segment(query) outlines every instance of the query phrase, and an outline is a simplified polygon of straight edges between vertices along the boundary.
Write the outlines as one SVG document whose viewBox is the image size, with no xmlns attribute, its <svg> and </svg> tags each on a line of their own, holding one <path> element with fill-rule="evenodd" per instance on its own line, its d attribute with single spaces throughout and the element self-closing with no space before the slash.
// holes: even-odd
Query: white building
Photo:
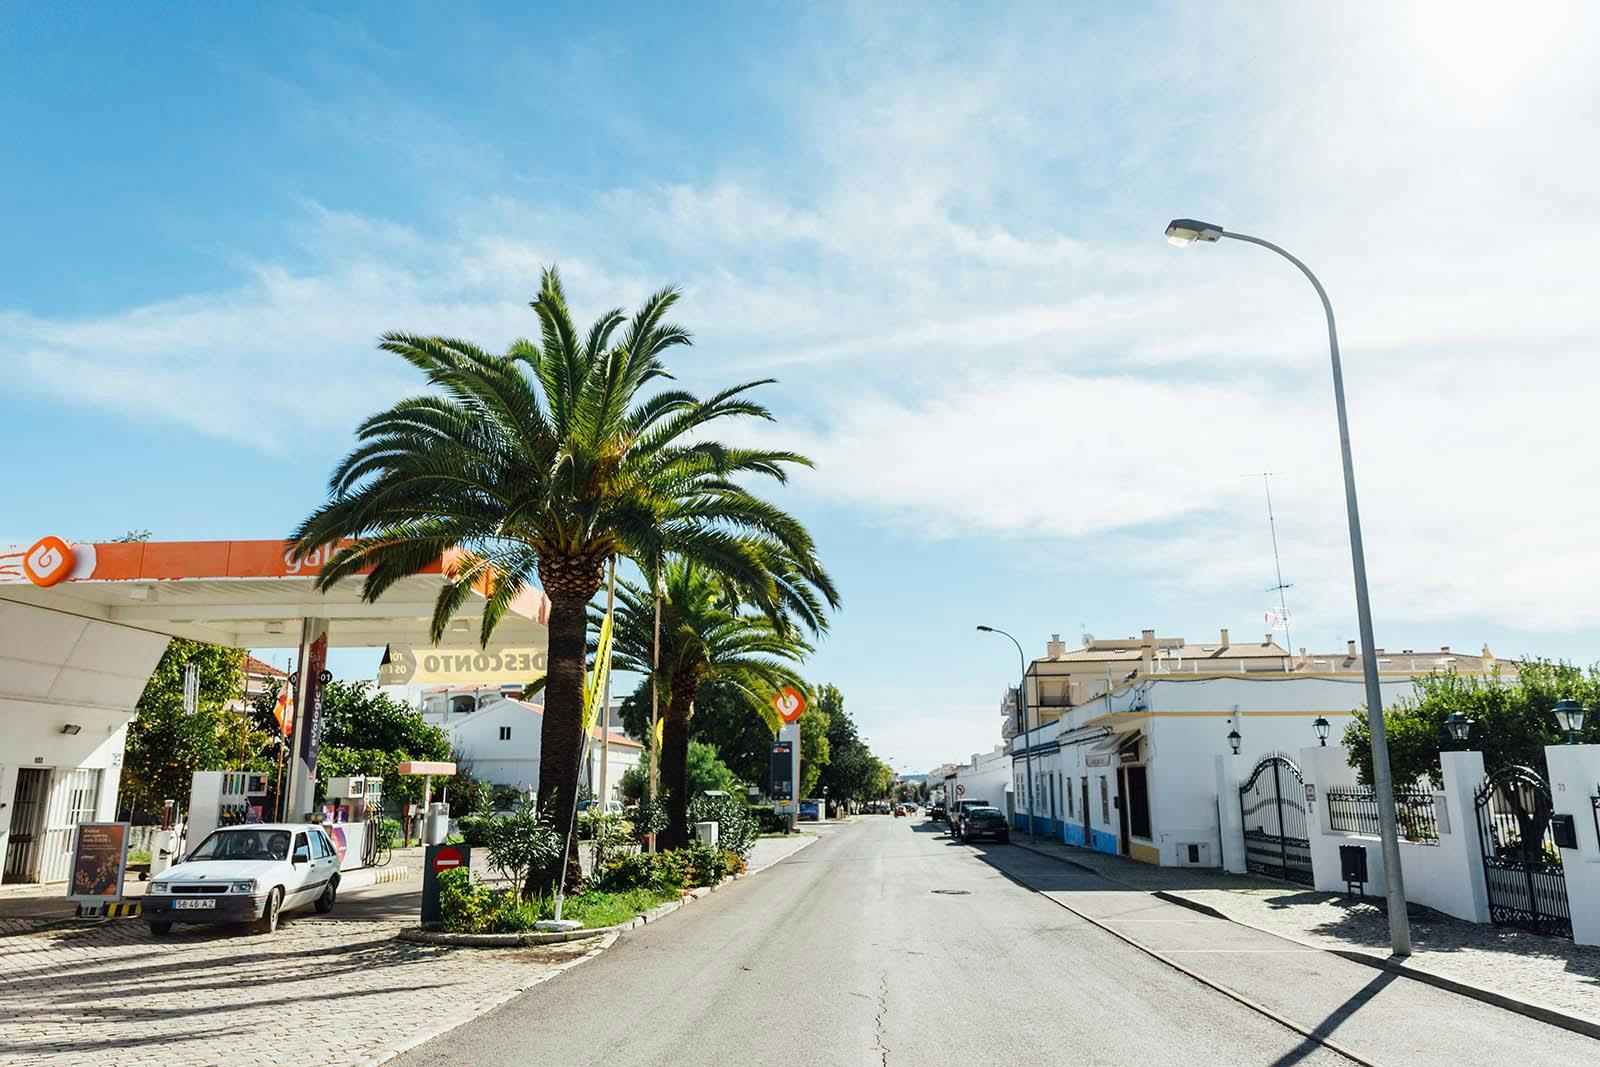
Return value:
<svg viewBox="0 0 1600 1067">
<path fill-rule="evenodd" d="M 1011 772 L 1012 760 L 1004 745 L 998 745 L 988 753 L 976 753 L 966 762 L 956 766 L 944 776 L 943 783 L 945 802 L 950 805 L 960 800 L 984 800 L 1003 811 L 1011 812 Z M 930 778 L 930 787 L 937 784 Z"/>
<path fill-rule="evenodd" d="M 0 879 L 9 883 L 65 880 L 78 823 L 115 820 L 126 727 L 135 714 L 137 702 L 169 639 L 166 635 L 100 622 L 40 607 L 0 600 L 0 858 Z"/>
<path fill-rule="evenodd" d="M 1236 783 L 1249 780 L 1251 769 L 1267 755 L 1296 752 L 1317 740 L 1313 723 L 1320 717 L 1329 721 L 1329 745 L 1338 746 L 1344 730 L 1366 700 L 1360 672 L 1190 674 L 1146 676 L 1069 710 L 1063 717 L 1012 740 L 1018 828 L 1026 826 L 1029 763 L 1034 787 L 1031 806 L 1038 831 L 1066 842 L 1161 865 L 1221 866 L 1222 858 L 1220 804 L 1239 806 Z M 1414 691 L 1411 671 L 1386 671 L 1379 676 L 1385 708 Z M 1220 795 L 1218 757 L 1224 761 L 1230 796 Z M 1232 733 L 1237 733 L 1238 753 L 1232 752 Z M 1298 780 L 1282 789 L 1304 790 Z"/>
<path fill-rule="evenodd" d="M 527 792 L 538 790 L 543 706 L 520 700 L 498 699 L 487 702 L 469 714 L 452 717 L 443 725 L 455 750 L 472 763 L 472 776 L 508 790 Z M 642 744 L 614 731 L 610 732 L 606 782 L 611 799 L 620 799 L 618 788 L 623 772 L 640 764 L 644 752 Z M 604 735 L 598 725 L 594 728 L 584 769 L 584 784 L 593 792 L 599 792 Z"/>
</svg>

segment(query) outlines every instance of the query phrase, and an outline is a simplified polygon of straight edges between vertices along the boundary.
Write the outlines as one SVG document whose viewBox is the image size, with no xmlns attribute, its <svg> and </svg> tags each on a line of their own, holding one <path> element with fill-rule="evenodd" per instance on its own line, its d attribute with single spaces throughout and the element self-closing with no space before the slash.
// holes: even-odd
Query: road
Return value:
<svg viewBox="0 0 1600 1067">
<path fill-rule="evenodd" d="M 1113 887 L 1092 873 L 1009 846 L 969 847 L 921 820 L 874 817 L 823 831 L 825 839 L 789 860 L 629 935 L 603 956 L 398 1059 L 404 1065 L 561 1063 L 565 1065 L 932 1064 L 1348 1064 L 1352 1061 L 1151 957 L 1057 903 L 1064 900 L 1122 929 L 1152 931 L 1196 970 L 1217 966 L 1229 984 L 1280 1013 L 1378 1065 L 1600 1063 L 1600 1043 L 1462 998 L 1274 939 L 1242 941 L 1249 931 Z"/>
</svg>

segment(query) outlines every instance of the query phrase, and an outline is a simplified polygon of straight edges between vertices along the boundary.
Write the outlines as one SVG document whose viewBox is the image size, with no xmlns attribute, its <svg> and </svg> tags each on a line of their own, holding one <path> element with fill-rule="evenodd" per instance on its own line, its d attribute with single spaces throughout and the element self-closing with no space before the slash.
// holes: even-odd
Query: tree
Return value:
<svg viewBox="0 0 1600 1067">
<path fill-rule="evenodd" d="M 821 784 L 827 787 L 829 797 L 840 801 L 873 799 L 878 795 L 876 789 L 878 761 L 860 738 L 855 723 L 845 710 L 842 693 L 834 685 L 822 685 L 817 692 L 816 706 L 828 716 L 827 740 L 829 747 L 828 763 L 822 769 Z"/>
<path fill-rule="evenodd" d="M 382 775 L 385 797 L 400 802 L 420 802 L 425 785 L 420 778 L 398 775 L 398 763 L 410 760 L 449 760 L 453 751 L 446 731 L 423 720 L 418 710 L 387 695 L 367 680 L 335 680 L 323 687 L 322 737 L 317 770 L 319 797 L 329 778 L 353 775 Z"/>
<path fill-rule="evenodd" d="M 773 731 L 778 721 L 770 700 L 781 685 L 805 686 L 795 667 L 812 648 L 781 615 L 778 620 L 741 607 L 741 590 L 721 573 L 690 560 L 673 557 L 662 571 L 659 664 L 656 668 L 656 594 L 649 586 L 624 579 L 618 582 L 615 646 L 618 667 L 654 677 L 663 699 L 660 774 L 669 823 L 659 842 L 666 848 L 680 847 L 689 840 L 688 807 L 691 794 L 687 763 L 695 701 L 704 683 L 721 681 L 744 703 L 748 714 L 761 717 Z"/>
<path fill-rule="evenodd" d="M 264 769 L 261 752 L 265 739 L 241 716 L 228 710 L 228 705 L 239 698 L 243 683 L 243 651 L 179 638 L 170 642 L 138 701 L 136 717 L 128 727 L 120 792 L 120 807 L 135 816 L 149 817 L 159 810 L 163 799 L 176 799 L 181 810 L 186 810 L 194 773 L 199 770 Z M 192 662 L 199 670 L 198 706 L 193 714 L 186 712 L 183 701 L 185 668 Z M 242 746 L 245 766 L 240 768 Z"/>
<path fill-rule="evenodd" d="M 816 797 L 816 789 L 822 774 L 830 759 L 830 744 L 827 734 L 829 720 L 827 712 L 814 703 L 807 706 L 799 720 L 801 739 L 801 777 L 799 796 L 803 798 Z"/>
<path fill-rule="evenodd" d="M 720 790 L 732 794 L 738 791 L 739 783 L 735 775 L 720 758 L 714 746 L 703 742 L 690 742 L 687 748 L 686 758 L 687 786 L 686 795 L 691 799 L 708 790 Z"/>
<path fill-rule="evenodd" d="M 517 340 L 503 357 L 461 340 L 401 333 L 385 334 L 381 346 L 421 370 L 436 391 L 397 402 L 358 427 L 358 444 L 330 476 L 330 499 L 302 522 L 291 537 L 300 552 L 339 545 L 317 580 L 322 590 L 366 570 L 362 596 L 373 602 L 397 581 L 449 555 L 451 565 L 431 622 L 435 641 L 474 590 L 486 590 L 479 638 L 486 644 L 510 605 L 536 581 L 551 602 L 538 807 L 558 827 L 571 825 L 581 753 L 587 610 L 610 560 L 624 555 L 654 575 L 669 551 L 711 561 L 768 611 L 802 608 L 805 589 L 772 563 L 776 554 L 793 561 L 800 577 L 820 575 L 811 537 L 797 520 L 742 486 L 742 475 L 784 479 L 789 467 L 809 462 L 793 452 L 730 447 L 706 436 L 715 423 L 733 417 L 771 418 L 748 394 L 763 381 L 736 385 L 702 400 L 675 388 L 645 394 L 646 387 L 668 376 L 662 353 L 689 342 L 689 333 L 664 321 L 679 294 L 668 288 L 651 295 L 629 321 L 620 308 L 607 311 L 585 332 L 573 322 L 557 272 L 547 269 L 532 305 L 540 324 L 540 340 Z M 569 876 L 575 889 L 579 878 L 575 839 L 568 835 Z M 530 878 L 553 886 L 557 864 L 551 863 Z"/>
<path fill-rule="evenodd" d="M 1384 719 L 1393 779 L 1400 786 L 1425 778 L 1442 787 L 1441 748 L 1453 744 L 1444 721 L 1452 713 L 1461 713 L 1474 721 L 1468 745 L 1483 752 L 1486 767 L 1491 770 L 1512 763 L 1545 770 L 1544 746 L 1566 741 L 1553 711 L 1556 701 L 1569 696 L 1592 708 L 1600 707 L 1600 665 L 1584 671 L 1569 664 L 1527 660 L 1519 665 L 1516 679 L 1504 679 L 1497 673 L 1488 679 L 1441 671 L 1415 678 L 1413 693 L 1385 711 Z M 1371 785 L 1370 735 L 1363 709 L 1346 729 L 1343 738 L 1350 766 L 1358 768 L 1361 782 Z M 1581 739 L 1600 742 L 1600 715 L 1587 716 Z"/>
</svg>

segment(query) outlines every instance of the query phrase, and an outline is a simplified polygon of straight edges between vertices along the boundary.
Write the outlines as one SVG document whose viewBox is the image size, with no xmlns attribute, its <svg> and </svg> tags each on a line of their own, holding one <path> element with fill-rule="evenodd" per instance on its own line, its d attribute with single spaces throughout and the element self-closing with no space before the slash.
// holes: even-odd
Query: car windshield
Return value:
<svg viewBox="0 0 1600 1067">
<path fill-rule="evenodd" d="M 993 817 L 998 818 L 1001 814 L 997 808 L 991 807 L 975 807 L 968 810 L 969 817 L 980 818 L 984 818 Z"/>
<path fill-rule="evenodd" d="M 282 830 L 237 829 L 213 832 L 188 858 L 192 861 L 217 860 L 286 860 L 289 854 L 290 833 Z"/>
</svg>

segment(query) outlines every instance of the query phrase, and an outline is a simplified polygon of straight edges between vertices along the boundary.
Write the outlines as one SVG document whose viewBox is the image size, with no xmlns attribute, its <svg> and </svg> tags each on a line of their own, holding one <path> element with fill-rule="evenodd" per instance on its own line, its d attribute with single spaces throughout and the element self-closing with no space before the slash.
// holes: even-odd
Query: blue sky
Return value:
<svg viewBox="0 0 1600 1067">
<path fill-rule="evenodd" d="M 559 262 L 580 315 L 635 300 L 666 281 L 685 287 L 679 317 L 697 336 L 673 367 L 696 390 L 767 374 L 779 424 L 737 433 L 806 450 L 819 465 L 778 497 L 812 524 L 846 601 L 811 673 L 839 684 L 878 751 L 916 772 L 998 741 L 998 697 L 1015 670 L 1010 644 L 972 632 L 977 621 L 1009 629 L 1040 654 L 1050 633 L 1260 635 L 1273 569 L 1257 472 L 1272 469 L 1296 644 L 1335 648 L 1355 634 L 1323 333 L 1313 294 L 1285 263 L 1239 243 L 1173 250 L 1159 232 L 1172 215 L 1201 216 L 1287 244 L 1321 273 L 1340 315 L 1380 645 L 1596 659 L 1600 582 L 1585 533 L 1600 519 L 1592 410 L 1600 307 L 1593 299 L 1595 27 L 1582 5 L 1555 6 L 1524 22 L 1491 5 L 1093 8 L 743 3 L 527 11 L 527 5 L 170 6 L 155 14 L 102 5 L 12 6 L 0 20 L 0 233 L 0 446 L 9 459 L 0 543 L 56 532 L 90 540 L 141 527 L 170 539 L 280 536 L 314 504 L 357 419 L 418 383 L 372 342 L 386 328 L 466 335 L 496 348 L 533 328 L 526 306 L 540 264 Z"/>
</svg>

